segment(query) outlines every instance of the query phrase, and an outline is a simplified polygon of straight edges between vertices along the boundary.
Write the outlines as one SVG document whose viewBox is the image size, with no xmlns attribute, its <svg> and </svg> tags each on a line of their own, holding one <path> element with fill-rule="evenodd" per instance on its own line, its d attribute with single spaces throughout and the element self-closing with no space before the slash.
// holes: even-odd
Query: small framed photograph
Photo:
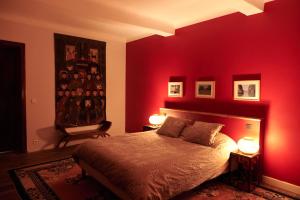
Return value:
<svg viewBox="0 0 300 200">
<path fill-rule="evenodd" d="M 195 97 L 200 98 L 215 98 L 215 81 L 196 81 L 195 90 Z"/>
<path fill-rule="evenodd" d="M 234 100 L 242 100 L 259 101 L 260 99 L 260 80 L 244 80 L 242 81 L 234 81 Z"/>
<path fill-rule="evenodd" d="M 168 82 L 168 96 L 171 97 L 182 97 L 183 95 L 183 82 Z"/>
</svg>

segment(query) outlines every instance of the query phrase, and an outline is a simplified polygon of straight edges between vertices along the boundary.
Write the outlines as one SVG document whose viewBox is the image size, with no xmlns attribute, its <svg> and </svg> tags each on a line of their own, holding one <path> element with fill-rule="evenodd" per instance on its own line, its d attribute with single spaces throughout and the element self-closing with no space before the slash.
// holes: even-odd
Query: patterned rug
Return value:
<svg viewBox="0 0 300 200">
<path fill-rule="evenodd" d="M 55 161 L 38 165 L 27 167 L 12 170 L 9 172 L 21 197 L 25 200 L 104 200 L 113 200 L 118 199 L 114 194 L 90 177 L 81 178 L 81 168 L 76 164 L 72 158 L 62 160 Z M 285 196 L 258 187 L 251 193 L 242 192 L 234 188 L 219 181 L 210 181 L 191 191 L 183 194 L 174 198 L 174 200 L 203 200 L 207 199 L 216 200 L 261 200 L 259 199 L 285 200 L 292 199 Z"/>
</svg>

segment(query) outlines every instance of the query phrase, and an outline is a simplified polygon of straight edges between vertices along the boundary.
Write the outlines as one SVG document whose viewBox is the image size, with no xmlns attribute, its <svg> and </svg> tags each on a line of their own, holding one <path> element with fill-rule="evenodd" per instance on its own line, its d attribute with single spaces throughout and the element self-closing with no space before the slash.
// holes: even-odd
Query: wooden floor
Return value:
<svg viewBox="0 0 300 200">
<path fill-rule="evenodd" d="M 33 165 L 49 161 L 61 159 L 65 158 L 70 156 L 74 150 L 75 146 L 71 146 L 69 147 L 63 148 L 43 151 L 25 154 L 9 153 L 0 154 L 0 199 L 7 200 L 19 200 L 21 199 L 18 195 L 13 183 L 10 178 L 7 172 L 10 169 L 18 168 L 19 167 Z"/>
</svg>

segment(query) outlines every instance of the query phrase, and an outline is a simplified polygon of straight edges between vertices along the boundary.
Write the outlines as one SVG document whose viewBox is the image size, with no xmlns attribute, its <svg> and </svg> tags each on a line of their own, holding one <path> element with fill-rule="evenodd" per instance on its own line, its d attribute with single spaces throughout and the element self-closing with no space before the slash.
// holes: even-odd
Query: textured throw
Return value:
<svg viewBox="0 0 300 200">
<path fill-rule="evenodd" d="M 112 200 L 119 199 L 107 189 L 89 177 L 81 178 L 81 168 L 76 164 L 72 158 L 51 162 L 33 166 L 16 169 L 10 171 L 10 174 L 22 199 L 43 200 L 41 199 L 50 200 L 58 199 L 63 200 Z M 217 200 L 224 200 L 228 199 L 233 200 L 253 200 L 266 199 L 279 200 L 284 199 L 286 200 L 290 198 L 284 196 L 261 188 L 257 188 L 251 193 L 242 192 L 232 187 L 218 181 L 210 181 L 191 191 L 183 194 L 174 198 L 177 200 L 181 199 L 186 200 L 202 200 L 206 199 Z"/>
</svg>

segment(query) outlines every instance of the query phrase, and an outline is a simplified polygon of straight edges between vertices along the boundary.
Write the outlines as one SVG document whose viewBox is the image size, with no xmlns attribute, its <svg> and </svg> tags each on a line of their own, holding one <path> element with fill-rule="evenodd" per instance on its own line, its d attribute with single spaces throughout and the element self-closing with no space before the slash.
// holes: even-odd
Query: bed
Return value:
<svg viewBox="0 0 300 200">
<path fill-rule="evenodd" d="M 73 155 L 75 159 L 83 169 L 85 171 L 113 192 L 122 199 L 169 199 L 185 191 L 190 190 L 204 182 L 227 172 L 228 162 L 230 152 L 236 150 L 235 142 L 228 135 L 220 133 L 216 136 L 213 145 L 207 146 L 189 142 L 180 137 L 170 137 L 156 133 L 156 131 L 147 131 L 128 134 L 106 138 L 97 141 L 93 140 L 82 144 L 77 148 Z M 195 120 L 204 113 L 186 112 L 164 109 L 160 112 L 167 112 L 167 115 L 179 117 L 178 115 Z M 227 116 L 217 115 L 212 118 L 227 118 L 233 116 Z M 238 120 L 247 121 L 245 117 Z M 229 129 L 231 126 L 228 121 Z M 236 118 L 231 119 L 236 120 Z"/>
</svg>

